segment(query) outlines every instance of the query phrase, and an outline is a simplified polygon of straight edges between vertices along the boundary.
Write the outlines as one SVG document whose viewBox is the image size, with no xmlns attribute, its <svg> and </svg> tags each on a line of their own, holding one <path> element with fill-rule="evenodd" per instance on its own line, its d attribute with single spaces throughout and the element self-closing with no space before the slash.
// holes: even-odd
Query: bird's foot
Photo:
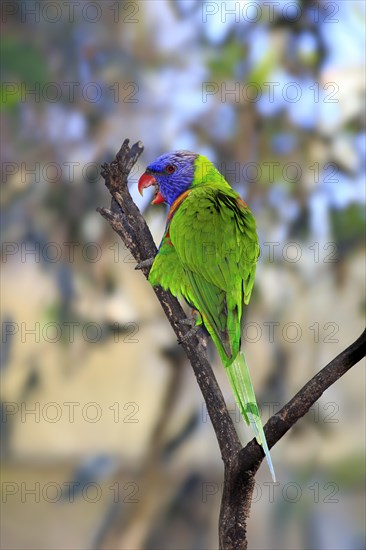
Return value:
<svg viewBox="0 0 366 550">
<path fill-rule="evenodd" d="M 200 326 L 196 326 L 195 321 L 192 319 L 186 319 L 184 324 L 182 320 L 181 322 L 182 324 L 189 325 L 191 324 L 192 328 L 179 340 L 178 339 L 178 344 L 182 344 L 182 343 L 186 342 L 192 337 L 198 336 L 198 332 L 199 333 L 201 328 Z M 188 321 L 192 321 L 192 324 L 188 322 Z"/>
<path fill-rule="evenodd" d="M 144 261 L 138 263 L 135 267 L 135 270 L 140 270 L 149 267 L 153 264 L 154 260 L 154 258 L 149 258 L 145 260 L 142 260 Z"/>
<path fill-rule="evenodd" d="M 178 321 L 183 325 L 190 326 L 192 328 L 196 326 L 196 319 L 192 317 L 193 318 L 186 318 L 182 320 Z"/>
<path fill-rule="evenodd" d="M 192 317 L 181 320 L 180 324 L 191 327 L 189 331 L 184 335 L 178 343 L 180 344 L 187 341 L 192 337 L 197 337 L 202 345 L 206 348 L 207 344 L 206 332 L 204 328 L 203 322 L 201 316 L 197 310 L 193 309 L 192 312 Z"/>
<path fill-rule="evenodd" d="M 192 316 L 179 321 L 182 325 L 187 325 L 191 327 L 197 326 L 197 327 L 203 324 L 203 321 L 201 316 L 198 310 L 192 308 L 191 312 Z"/>
<path fill-rule="evenodd" d="M 185 342 L 191 338 L 192 336 L 196 336 L 204 347 L 206 347 L 206 336 L 201 315 L 196 309 L 192 309 L 192 317 L 188 317 L 179 321 L 181 325 L 183 325 L 191 327 L 189 331 L 178 341 L 178 344 Z"/>
</svg>

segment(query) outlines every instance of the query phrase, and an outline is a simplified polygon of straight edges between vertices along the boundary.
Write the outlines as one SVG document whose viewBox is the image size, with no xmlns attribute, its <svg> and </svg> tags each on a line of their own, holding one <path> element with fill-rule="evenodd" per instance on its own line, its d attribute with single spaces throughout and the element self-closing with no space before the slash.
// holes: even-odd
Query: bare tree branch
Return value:
<svg viewBox="0 0 366 550">
<path fill-rule="evenodd" d="M 153 289 L 179 341 L 182 345 L 190 361 L 205 401 L 220 449 L 225 468 L 224 488 L 219 521 L 219 534 L 220 548 L 227 550 L 243 550 L 247 549 L 246 523 L 249 516 L 254 485 L 254 477 L 264 457 L 263 449 L 254 439 L 242 448 L 219 387 L 206 355 L 202 342 L 194 335 L 187 336 L 189 329 L 182 322 L 186 317 L 179 303 L 169 292 L 158 287 Z M 102 175 L 112 196 L 111 209 L 99 208 L 98 210 L 124 242 L 138 263 L 155 256 L 157 250 L 147 225 L 139 210 L 130 196 L 127 180 L 129 173 L 143 151 L 143 145 L 139 142 L 130 147 L 126 138 L 113 163 L 102 165 Z M 366 330 L 354 343 L 334 359 L 315 376 L 275 415 L 271 417 L 264 428 L 269 447 L 273 447 L 298 420 L 307 413 L 312 405 L 319 399 L 323 392 L 333 384 L 366 354 Z M 149 272 L 149 267 L 145 267 L 141 269 L 147 279 Z"/>
<path fill-rule="evenodd" d="M 347 372 L 365 356 L 366 352 L 366 331 L 365 329 L 358 339 L 337 356 L 308 382 L 300 390 L 279 412 L 271 417 L 264 427 L 264 430 L 269 448 L 273 447 L 300 418 L 304 416 L 325 391 Z M 251 440 L 240 452 L 240 465 L 243 470 L 251 470 L 255 465 L 259 465 L 263 458 L 263 454 L 260 447 L 255 440 Z"/>
<path fill-rule="evenodd" d="M 253 438 L 239 453 L 237 461 L 225 466 L 224 492 L 222 498 L 219 529 L 220 535 L 220 549 L 247 549 L 246 541 L 242 545 L 240 541 L 246 540 L 246 521 L 249 516 L 251 501 L 254 488 L 254 477 L 264 457 L 262 448 Z M 309 381 L 279 412 L 271 417 L 263 428 L 265 433 L 269 448 L 274 446 L 300 418 L 304 416 L 324 392 L 365 356 L 366 352 L 366 329 L 357 340 L 335 358 Z"/>
</svg>

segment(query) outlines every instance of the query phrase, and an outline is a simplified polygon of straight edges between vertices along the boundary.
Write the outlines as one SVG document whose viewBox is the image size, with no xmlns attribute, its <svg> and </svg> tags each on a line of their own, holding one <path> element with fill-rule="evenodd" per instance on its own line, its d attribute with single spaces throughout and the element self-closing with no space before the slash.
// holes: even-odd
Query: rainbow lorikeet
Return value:
<svg viewBox="0 0 366 550">
<path fill-rule="evenodd" d="M 246 423 L 252 426 L 258 443 L 263 447 L 273 479 L 275 475 L 244 353 L 240 351 L 243 304 L 248 304 L 252 291 L 259 251 L 255 220 L 248 206 L 231 187 L 220 173 L 206 157 L 187 151 L 179 151 L 164 154 L 151 163 L 139 180 L 138 187 L 141 194 L 145 187 L 155 186 L 155 193 L 152 204 L 167 203 L 170 207 L 163 237 L 149 274 L 149 280 L 152 285 L 159 285 L 179 298 L 183 297 L 200 314 L 199 322 L 203 323 L 215 343 L 230 382 L 237 404 Z"/>
</svg>

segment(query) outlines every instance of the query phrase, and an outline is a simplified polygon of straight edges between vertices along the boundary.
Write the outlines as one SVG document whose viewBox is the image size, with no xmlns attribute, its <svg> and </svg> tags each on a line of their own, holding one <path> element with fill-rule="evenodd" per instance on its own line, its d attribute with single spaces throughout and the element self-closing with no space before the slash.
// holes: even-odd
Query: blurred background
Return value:
<svg viewBox="0 0 366 550">
<path fill-rule="evenodd" d="M 101 163 L 112 159 L 125 138 L 144 142 L 145 150 L 130 178 L 131 192 L 159 243 L 165 223 L 166 206 L 150 207 L 151 195 L 138 196 L 137 182 L 146 165 L 166 150 L 188 149 L 207 155 L 249 204 L 257 220 L 261 252 L 251 304 L 246 308 L 242 340 L 264 420 L 278 410 L 309 378 L 360 335 L 364 322 L 365 81 L 364 76 L 365 3 L 361 1 L 202 2 L 193 0 L 40 2 L 5 0 L 1 4 L 2 116 L 2 299 L 1 411 L 2 491 L 1 537 L 3 549 L 218 549 L 217 528 L 223 473 L 218 445 L 192 371 L 152 291 L 122 243 L 96 211 L 96 206 L 108 206 L 110 199 L 99 174 Z M 249 549 L 311 549 L 354 550 L 364 548 L 364 494 L 365 374 L 360 363 L 325 393 L 317 404 L 272 451 L 279 483 L 272 485 L 266 463 L 259 470 L 248 529 Z M 240 418 L 215 350 L 208 353 L 243 444 L 253 437 Z"/>
</svg>

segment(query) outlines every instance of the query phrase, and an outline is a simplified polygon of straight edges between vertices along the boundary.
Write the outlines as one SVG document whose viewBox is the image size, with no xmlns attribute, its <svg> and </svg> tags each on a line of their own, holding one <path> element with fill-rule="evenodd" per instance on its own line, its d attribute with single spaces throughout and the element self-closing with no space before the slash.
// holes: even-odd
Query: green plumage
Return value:
<svg viewBox="0 0 366 550">
<path fill-rule="evenodd" d="M 178 297 L 184 297 L 199 313 L 217 348 L 228 375 L 236 401 L 245 420 L 252 425 L 258 441 L 264 448 L 274 478 L 272 466 L 244 356 L 240 350 L 243 303 L 248 304 L 253 286 L 259 250 L 255 219 L 248 207 L 209 161 L 202 155 L 195 160 L 195 169 L 193 182 L 182 201 L 172 205 L 164 236 L 150 272 L 149 279 L 152 285 L 159 285 Z"/>
</svg>

